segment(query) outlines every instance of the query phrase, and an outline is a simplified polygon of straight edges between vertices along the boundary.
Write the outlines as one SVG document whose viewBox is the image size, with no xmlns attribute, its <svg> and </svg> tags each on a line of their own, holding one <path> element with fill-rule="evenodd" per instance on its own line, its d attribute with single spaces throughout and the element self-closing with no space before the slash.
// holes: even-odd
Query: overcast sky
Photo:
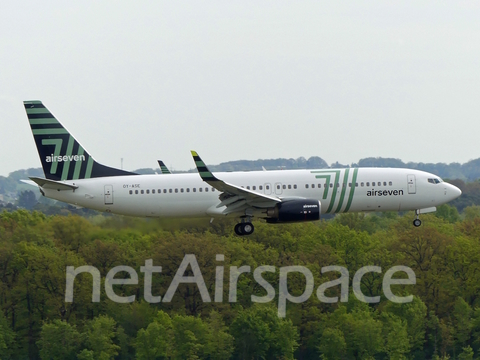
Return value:
<svg viewBox="0 0 480 360">
<path fill-rule="evenodd" d="M 328 162 L 353 163 L 364 157 L 392 157 L 415 162 L 463 162 L 480 157 L 480 2 L 476 1 L 254 1 L 2 1 L 0 8 L 0 176 L 22 168 L 41 167 L 23 106 L 22 100 L 41 100 L 98 162 L 120 168 L 120 159 L 124 157 L 124 169 L 155 168 L 157 158 L 178 171 L 194 168 L 189 150 L 194 149 L 210 164 L 243 159 L 320 156 Z"/>
</svg>

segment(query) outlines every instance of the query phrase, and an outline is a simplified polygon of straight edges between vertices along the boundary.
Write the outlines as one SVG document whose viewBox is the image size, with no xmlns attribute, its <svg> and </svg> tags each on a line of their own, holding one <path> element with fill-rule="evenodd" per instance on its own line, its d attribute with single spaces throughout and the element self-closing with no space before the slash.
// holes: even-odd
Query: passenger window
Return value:
<svg viewBox="0 0 480 360">
<path fill-rule="evenodd" d="M 385 186 L 387 186 L 387 183 L 385 182 L 382 184 Z"/>
<path fill-rule="evenodd" d="M 333 188 L 333 183 L 330 183 L 329 186 L 331 188 Z"/>
<path fill-rule="evenodd" d="M 305 184 L 305 188 L 308 189 L 309 187 L 309 185 L 307 184 Z"/>
<path fill-rule="evenodd" d="M 252 190 L 256 190 L 256 186 L 252 186 Z"/>
<path fill-rule="evenodd" d="M 315 188 L 315 184 L 313 184 L 311 186 L 313 190 Z"/>
<path fill-rule="evenodd" d="M 352 187 L 352 183 L 349 183 L 349 187 Z"/>
<path fill-rule="evenodd" d="M 155 189 L 152 189 L 152 194 L 155 194 Z"/>
<path fill-rule="evenodd" d="M 138 190 L 135 190 L 135 194 L 138 194 L 139 193 Z"/>
<path fill-rule="evenodd" d="M 208 188 L 206 186 L 205 191 L 206 192 L 208 192 Z"/>
<path fill-rule="evenodd" d="M 250 190 L 250 186 L 245 187 L 249 190 Z"/>
<path fill-rule="evenodd" d="M 178 193 L 178 188 L 176 188 L 175 191 L 175 193 Z"/>
<path fill-rule="evenodd" d="M 297 189 L 297 185 L 295 184 L 293 185 L 294 189 Z"/>
<path fill-rule="evenodd" d="M 283 189 L 285 190 L 286 189 L 286 185 L 283 185 Z"/>
<path fill-rule="evenodd" d="M 184 191 L 184 189 L 182 187 L 180 191 L 181 191 L 182 194 Z"/>
<path fill-rule="evenodd" d="M 391 187 L 393 185 L 392 181 L 390 181 L 389 184 Z"/>
<path fill-rule="evenodd" d="M 163 193 L 167 193 L 167 189 L 163 189 Z"/>
<path fill-rule="evenodd" d="M 132 190 L 129 190 L 129 193 L 130 195 L 134 193 L 133 192 Z"/>
<path fill-rule="evenodd" d="M 151 192 L 148 190 L 146 190 L 146 194 L 149 194 Z"/>
<path fill-rule="evenodd" d="M 280 188 L 280 185 L 277 185 L 277 190 L 280 190 L 281 186 Z"/>
<path fill-rule="evenodd" d="M 161 189 L 159 189 L 157 190 L 158 194 L 161 194 Z"/>
<path fill-rule="evenodd" d="M 144 190 L 141 190 L 141 194 L 144 194 Z"/>
<path fill-rule="evenodd" d="M 372 186 L 375 186 L 375 182 L 372 182 Z"/>
<path fill-rule="evenodd" d="M 366 184 L 367 187 L 371 185 L 370 184 L 368 181 Z"/>
<path fill-rule="evenodd" d="M 171 189 L 169 189 L 169 193 L 172 193 L 174 191 Z"/>
<path fill-rule="evenodd" d="M 271 186 L 267 185 L 265 186 L 266 190 L 269 190 L 271 188 L 269 187 Z"/>
<path fill-rule="evenodd" d="M 355 187 L 358 187 L 359 186 L 358 183 L 355 183 Z"/>
<path fill-rule="evenodd" d="M 190 191 L 190 189 L 188 188 L 186 188 L 186 192 L 189 193 Z"/>
<path fill-rule="evenodd" d="M 199 188 L 199 192 L 202 192 L 203 190 L 203 188 Z"/>
<path fill-rule="evenodd" d="M 261 184 L 259 187 L 259 190 L 263 190 L 263 186 Z"/>
<path fill-rule="evenodd" d="M 193 192 L 196 192 L 196 188 L 193 188 Z"/>
<path fill-rule="evenodd" d="M 364 187 L 364 182 L 361 182 L 361 187 Z"/>
<path fill-rule="evenodd" d="M 215 188 L 212 187 L 211 190 L 213 193 L 215 190 Z"/>
<path fill-rule="evenodd" d="M 320 188 L 321 188 L 321 184 L 318 184 L 317 187 Z"/>
<path fill-rule="evenodd" d="M 288 185 L 288 189 L 292 189 L 292 186 L 290 185 Z"/>
</svg>

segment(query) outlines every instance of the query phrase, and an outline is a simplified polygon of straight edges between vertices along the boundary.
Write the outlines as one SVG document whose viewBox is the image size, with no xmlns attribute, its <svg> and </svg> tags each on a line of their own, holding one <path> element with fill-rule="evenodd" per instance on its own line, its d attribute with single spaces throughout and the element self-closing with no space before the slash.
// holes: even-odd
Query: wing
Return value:
<svg viewBox="0 0 480 360">
<path fill-rule="evenodd" d="M 248 208 L 248 207 L 261 208 L 270 208 L 283 201 L 280 198 L 259 193 L 231 184 L 219 179 L 213 175 L 199 156 L 196 151 L 191 151 L 193 157 L 198 171 L 203 181 L 204 181 L 217 190 L 221 192 L 219 198 L 220 202 L 215 208 L 227 207 L 222 213 L 226 215 L 235 212 L 239 212 Z"/>
</svg>

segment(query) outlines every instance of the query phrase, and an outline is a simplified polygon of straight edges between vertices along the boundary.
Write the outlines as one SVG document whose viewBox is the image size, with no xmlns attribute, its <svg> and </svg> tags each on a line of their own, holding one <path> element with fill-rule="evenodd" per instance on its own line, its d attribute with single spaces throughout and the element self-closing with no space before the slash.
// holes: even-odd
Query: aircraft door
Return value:
<svg viewBox="0 0 480 360">
<path fill-rule="evenodd" d="M 415 194 L 416 192 L 416 180 L 415 175 L 407 175 L 408 193 L 411 194 Z"/>
<path fill-rule="evenodd" d="M 275 188 L 274 190 L 276 195 L 281 195 L 283 191 L 282 188 L 282 184 L 280 183 L 275 183 Z"/>
<path fill-rule="evenodd" d="M 264 186 L 264 192 L 266 195 L 270 195 L 272 193 L 271 184 L 269 183 L 265 183 Z"/>
<path fill-rule="evenodd" d="M 113 203 L 113 186 L 111 185 L 105 185 L 104 190 L 104 201 L 105 205 L 112 205 Z"/>
</svg>

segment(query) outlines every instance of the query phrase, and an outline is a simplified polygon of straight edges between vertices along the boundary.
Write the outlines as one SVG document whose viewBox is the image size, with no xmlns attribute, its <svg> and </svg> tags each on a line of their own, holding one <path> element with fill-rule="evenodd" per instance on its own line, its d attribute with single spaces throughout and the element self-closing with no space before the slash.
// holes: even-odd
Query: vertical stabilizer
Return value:
<svg viewBox="0 0 480 360">
<path fill-rule="evenodd" d="M 24 101 L 25 108 L 46 178 L 57 181 L 62 180 L 72 180 L 101 177 L 131 175 L 137 174 L 117 169 L 108 167 L 98 163 L 91 156 L 42 103 L 41 101 Z"/>
</svg>

